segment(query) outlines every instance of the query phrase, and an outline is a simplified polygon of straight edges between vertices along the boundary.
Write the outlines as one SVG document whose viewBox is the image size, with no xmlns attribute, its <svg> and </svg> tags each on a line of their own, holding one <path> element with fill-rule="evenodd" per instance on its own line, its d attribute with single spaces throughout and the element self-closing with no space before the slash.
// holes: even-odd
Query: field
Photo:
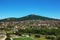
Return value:
<svg viewBox="0 0 60 40">
<path fill-rule="evenodd" d="M 24 37 L 20 38 L 13 38 L 13 40 L 34 40 L 32 38 Z"/>
</svg>

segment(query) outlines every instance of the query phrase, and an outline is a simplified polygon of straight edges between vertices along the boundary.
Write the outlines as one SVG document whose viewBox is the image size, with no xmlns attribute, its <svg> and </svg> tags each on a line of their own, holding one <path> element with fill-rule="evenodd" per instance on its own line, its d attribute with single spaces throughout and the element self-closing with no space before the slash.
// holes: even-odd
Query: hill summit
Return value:
<svg viewBox="0 0 60 40">
<path fill-rule="evenodd" d="M 57 20 L 59 19 L 50 18 L 46 17 L 33 14 L 32 14 L 19 18 L 8 18 L 0 20 L 0 22 L 5 21 L 18 21 L 29 20 Z"/>
</svg>

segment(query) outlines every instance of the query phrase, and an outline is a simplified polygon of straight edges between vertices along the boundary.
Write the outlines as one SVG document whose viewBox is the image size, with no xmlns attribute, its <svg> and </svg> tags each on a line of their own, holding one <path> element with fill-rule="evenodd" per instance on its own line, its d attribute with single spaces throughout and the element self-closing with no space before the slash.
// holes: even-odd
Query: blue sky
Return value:
<svg viewBox="0 0 60 40">
<path fill-rule="evenodd" d="M 48 17 L 53 18 L 55 18 L 60 19 L 60 0 L 0 0 L 0 19 L 2 19 L 12 17 L 17 17 L 17 18 L 31 14 L 35 14 Z"/>
</svg>

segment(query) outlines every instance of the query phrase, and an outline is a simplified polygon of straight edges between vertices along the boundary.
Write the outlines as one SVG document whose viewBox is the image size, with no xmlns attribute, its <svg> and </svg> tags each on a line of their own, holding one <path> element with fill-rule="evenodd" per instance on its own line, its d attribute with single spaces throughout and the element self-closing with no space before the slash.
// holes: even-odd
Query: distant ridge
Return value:
<svg viewBox="0 0 60 40">
<path fill-rule="evenodd" d="M 8 18 L 0 20 L 0 22 L 4 22 L 11 21 L 18 21 L 29 20 L 51 20 L 60 21 L 59 19 L 50 18 L 46 17 L 33 14 L 32 14 L 19 18 Z"/>
</svg>

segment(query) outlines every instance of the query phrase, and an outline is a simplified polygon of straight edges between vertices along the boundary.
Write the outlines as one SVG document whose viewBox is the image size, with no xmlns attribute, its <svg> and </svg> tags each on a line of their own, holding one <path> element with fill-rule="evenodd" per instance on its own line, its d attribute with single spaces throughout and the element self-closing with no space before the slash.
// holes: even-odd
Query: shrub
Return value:
<svg viewBox="0 0 60 40">
<path fill-rule="evenodd" d="M 40 35 L 35 35 L 36 38 L 40 38 Z"/>
<path fill-rule="evenodd" d="M 11 40 L 8 36 L 5 40 Z"/>
<path fill-rule="evenodd" d="M 52 36 L 46 36 L 46 39 L 49 39 L 54 40 L 54 37 Z"/>
<path fill-rule="evenodd" d="M 56 39 L 59 40 L 60 40 L 60 36 L 57 36 Z"/>
</svg>

